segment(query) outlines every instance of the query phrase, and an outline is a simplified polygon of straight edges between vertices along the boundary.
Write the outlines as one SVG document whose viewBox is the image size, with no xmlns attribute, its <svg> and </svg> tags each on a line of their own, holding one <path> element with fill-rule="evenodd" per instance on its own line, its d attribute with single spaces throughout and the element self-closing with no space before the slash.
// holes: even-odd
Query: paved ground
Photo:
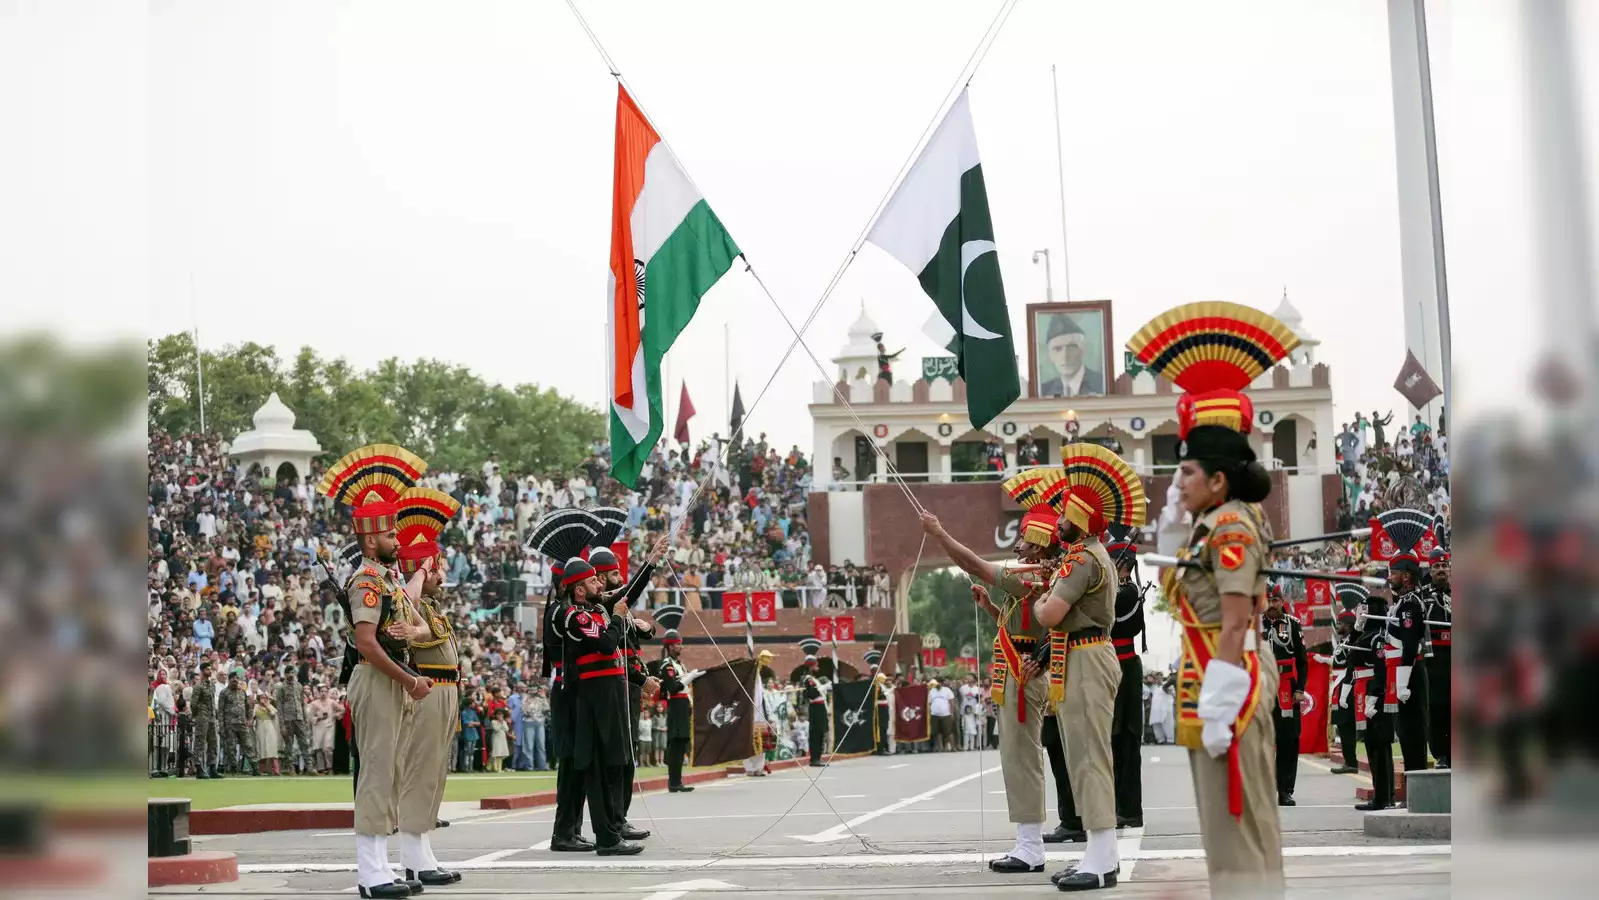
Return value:
<svg viewBox="0 0 1599 900">
<path fill-rule="evenodd" d="M 862 890 L 878 895 L 1053 896 L 1046 875 L 1000 876 L 988 872 L 980 860 L 1008 849 L 1014 833 L 1006 814 L 996 752 L 866 758 L 821 769 L 790 770 L 761 779 L 734 778 L 702 786 L 694 794 L 649 794 L 635 798 L 632 821 L 655 832 L 643 855 L 615 861 L 546 851 L 552 813 L 546 809 L 476 815 L 434 833 L 435 850 L 446 866 L 468 873 L 461 886 L 428 890 L 434 895 L 708 900 L 720 892 L 755 890 L 798 898 L 858 896 Z M 1449 897 L 1451 862 L 1449 846 L 1365 838 L 1351 796 L 1362 778 L 1330 775 L 1325 765 L 1306 760 L 1301 765 L 1297 807 L 1282 810 L 1291 897 L 1350 897 L 1357 888 L 1362 899 Z M 1145 747 L 1145 829 L 1122 832 L 1124 874 L 1118 897 L 1206 897 L 1202 854 L 1184 750 Z M 243 877 L 234 885 L 154 891 L 222 896 L 296 896 L 353 892 L 353 837 L 347 832 L 286 832 L 199 839 L 197 849 L 237 851 Z M 1048 872 L 1080 856 L 1081 845 L 1053 845 Z"/>
</svg>

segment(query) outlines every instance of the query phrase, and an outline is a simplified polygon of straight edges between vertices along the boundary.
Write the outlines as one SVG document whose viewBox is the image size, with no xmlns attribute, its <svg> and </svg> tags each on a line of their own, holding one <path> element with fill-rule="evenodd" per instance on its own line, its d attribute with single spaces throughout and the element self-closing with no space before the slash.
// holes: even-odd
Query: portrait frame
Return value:
<svg viewBox="0 0 1599 900">
<path fill-rule="evenodd" d="M 1085 384 L 1079 396 L 1104 396 L 1111 393 L 1116 376 L 1114 364 L 1112 305 L 1110 300 L 1083 301 L 1031 304 L 1026 306 L 1029 368 L 1029 383 L 1028 396 L 1032 398 L 1052 398 L 1060 395 L 1044 390 L 1045 382 L 1059 383 L 1059 372 L 1049 360 L 1045 345 L 1051 326 L 1061 317 L 1069 317 L 1086 336 L 1084 367 L 1099 377 L 1098 390 L 1092 390 Z"/>
</svg>

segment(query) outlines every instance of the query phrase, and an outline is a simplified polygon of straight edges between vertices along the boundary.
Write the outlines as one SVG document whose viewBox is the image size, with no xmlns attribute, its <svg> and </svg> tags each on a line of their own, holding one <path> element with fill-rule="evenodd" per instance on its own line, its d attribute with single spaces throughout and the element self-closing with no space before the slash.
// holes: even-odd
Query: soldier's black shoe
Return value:
<svg viewBox="0 0 1599 900">
<path fill-rule="evenodd" d="M 449 820 L 437 819 L 435 823 L 435 828 L 440 828 L 449 827 L 450 823 Z"/>
<path fill-rule="evenodd" d="M 612 846 L 602 846 L 597 848 L 597 856 L 624 856 L 640 854 L 644 849 L 643 845 L 623 840 Z"/>
<path fill-rule="evenodd" d="M 550 850 L 556 852 L 591 852 L 596 849 L 596 845 L 579 837 L 567 837 L 563 838 L 552 838 Z"/>
<path fill-rule="evenodd" d="M 1446 758 L 1435 761 L 1434 768 L 1439 769 L 1451 769 L 1451 762 L 1449 758 Z"/>
<path fill-rule="evenodd" d="M 829 764 L 825 762 L 813 762 L 808 764 L 811 767 L 827 767 Z"/>
<path fill-rule="evenodd" d="M 1043 836 L 1043 843 L 1086 842 L 1086 831 L 1081 829 L 1071 830 L 1063 824 Z"/>
<path fill-rule="evenodd" d="M 1144 822 L 1143 817 L 1141 816 L 1118 817 L 1117 826 L 1118 829 L 1125 828 L 1144 828 Z"/>
<path fill-rule="evenodd" d="M 624 823 L 622 827 L 619 831 L 620 836 L 625 840 L 630 841 L 638 841 L 643 840 L 649 837 L 651 833 L 650 831 L 637 828 L 629 823 Z"/>
<path fill-rule="evenodd" d="M 1063 873 L 1063 877 L 1055 882 L 1057 889 L 1064 892 L 1092 890 L 1113 887 L 1117 885 L 1117 872 L 1098 875 L 1075 870 L 1071 870 L 1069 874 Z"/>
<path fill-rule="evenodd" d="M 1009 874 L 1043 872 L 1043 865 L 1031 865 L 1022 860 L 1008 855 L 997 859 L 990 860 L 988 866 L 991 871 Z"/>
<path fill-rule="evenodd" d="M 694 786 L 682 785 L 669 787 L 669 792 L 691 792 L 695 790 Z"/>
<path fill-rule="evenodd" d="M 221 771 L 217 771 L 212 773 L 209 777 L 213 779 L 223 779 L 226 777 Z"/>
<path fill-rule="evenodd" d="M 439 869 L 416 871 L 408 869 L 404 871 L 407 882 L 418 882 L 423 885 L 437 886 L 455 883 L 461 880 L 460 874 Z"/>
<path fill-rule="evenodd" d="M 361 898 L 403 898 L 411 896 L 411 889 L 403 882 L 395 882 L 370 888 L 363 886 L 358 886 L 358 893 Z"/>
<path fill-rule="evenodd" d="M 410 895 L 416 895 L 424 893 L 425 888 L 422 882 L 418 880 L 409 879 L 396 879 L 393 883 L 406 887 Z"/>
<path fill-rule="evenodd" d="M 1391 808 L 1393 804 L 1380 804 L 1375 801 L 1371 801 L 1359 804 L 1353 808 L 1358 811 L 1378 811 Z"/>
<path fill-rule="evenodd" d="M 1354 774 L 1359 772 L 1358 767 L 1341 765 L 1331 769 L 1331 774 L 1339 775 L 1344 774 Z"/>
<path fill-rule="evenodd" d="M 1051 876 L 1051 883 L 1058 885 L 1060 881 L 1077 873 L 1077 868 L 1075 863 L 1060 871 Z M 1118 864 L 1114 874 L 1119 877 L 1120 871 L 1120 865 Z"/>
<path fill-rule="evenodd" d="M 1277 803 L 1281 807 L 1291 807 L 1297 805 L 1295 799 L 1291 794 L 1279 793 Z"/>
</svg>

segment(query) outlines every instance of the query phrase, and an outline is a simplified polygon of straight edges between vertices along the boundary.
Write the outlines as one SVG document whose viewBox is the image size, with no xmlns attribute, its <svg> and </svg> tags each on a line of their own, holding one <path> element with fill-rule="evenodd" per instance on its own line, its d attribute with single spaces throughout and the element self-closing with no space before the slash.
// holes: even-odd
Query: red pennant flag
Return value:
<svg viewBox="0 0 1599 900">
<path fill-rule="evenodd" d="M 690 444 L 690 439 L 688 427 L 688 420 L 695 415 L 696 411 L 688 393 L 685 380 L 682 387 L 678 409 L 678 414 L 674 432 L 674 439 L 681 444 Z"/>
<path fill-rule="evenodd" d="M 1373 517 L 1368 522 L 1371 532 L 1369 539 L 1369 551 L 1370 559 L 1374 562 L 1387 562 L 1398 549 L 1392 538 L 1388 536 L 1377 518 Z"/>
<path fill-rule="evenodd" d="M 1328 725 L 1331 706 L 1330 693 L 1330 670 L 1328 665 L 1309 657 L 1309 670 L 1307 675 L 1305 695 L 1300 704 L 1301 714 L 1300 753 L 1323 753 L 1329 749 Z"/>
<path fill-rule="evenodd" d="M 813 629 L 813 634 L 814 638 L 824 643 L 831 643 L 834 639 L 833 619 L 826 617 L 819 617 L 814 620 Z"/>
<path fill-rule="evenodd" d="M 628 581 L 629 573 L 629 544 L 625 541 L 617 541 L 610 546 L 619 564 L 619 573 L 624 582 Z"/>
<path fill-rule="evenodd" d="M 894 692 L 895 706 L 894 737 L 897 742 L 921 742 L 927 740 L 929 723 L 927 716 L 927 703 L 928 687 L 923 683 L 896 688 Z"/>
<path fill-rule="evenodd" d="M 932 666 L 940 668 L 947 665 L 947 649 L 941 647 L 932 651 Z"/>
<path fill-rule="evenodd" d="M 853 616 L 841 616 L 833 618 L 833 630 L 834 640 L 841 643 L 853 642 L 855 638 L 855 620 Z"/>
<path fill-rule="evenodd" d="M 746 600 L 746 595 L 742 593 L 725 593 L 723 597 L 722 613 L 724 625 L 740 625 L 744 623 L 747 617 Z"/>
<path fill-rule="evenodd" d="M 751 621 L 757 624 L 776 624 L 776 593 L 771 591 L 763 591 L 750 594 L 749 612 Z"/>
</svg>

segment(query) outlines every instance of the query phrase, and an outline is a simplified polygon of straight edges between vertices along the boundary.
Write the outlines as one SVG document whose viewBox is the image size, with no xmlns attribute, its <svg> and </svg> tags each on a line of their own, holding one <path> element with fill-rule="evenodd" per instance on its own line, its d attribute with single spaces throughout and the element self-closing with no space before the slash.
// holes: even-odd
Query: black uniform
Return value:
<svg viewBox="0 0 1599 900">
<path fill-rule="evenodd" d="M 1142 664 L 1134 645 L 1134 639 L 1144 631 L 1143 591 L 1133 582 L 1123 582 L 1117 592 L 1115 618 L 1110 634 L 1121 668 L 1121 677 L 1115 701 L 1111 737 L 1117 817 L 1121 825 L 1142 826 L 1141 747 L 1144 724 Z"/>
<path fill-rule="evenodd" d="M 1394 603 L 1390 615 L 1396 621 L 1388 624 L 1389 639 L 1397 639 L 1400 646 L 1400 656 L 1397 662 L 1398 689 L 1401 695 L 1395 725 L 1406 771 L 1421 771 L 1428 767 L 1428 729 L 1429 679 L 1421 652 L 1427 634 L 1424 593 L 1418 590 L 1400 596 Z M 1408 700 L 1402 696 L 1408 685 Z M 1408 668 L 1408 684 L 1404 677 Z"/>
<path fill-rule="evenodd" d="M 573 736 L 575 725 L 575 700 L 573 689 L 566 681 L 569 670 L 568 646 L 561 629 L 569 610 L 566 599 L 552 597 L 547 603 L 543 635 L 544 653 L 543 674 L 550 679 L 550 709 L 548 727 L 549 754 L 556 764 L 556 805 L 552 830 L 552 844 L 568 844 L 581 842 L 581 826 L 586 796 L 584 782 L 573 761 Z"/>
<path fill-rule="evenodd" d="M 825 693 L 818 678 L 813 675 L 806 675 L 803 682 L 803 695 L 807 703 L 809 735 L 809 752 L 811 765 L 820 765 L 827 747 L 828 715 Z"/>
<path fill-rule="evenodd" d="M 1451 765 L 1452 733 L 1451 725 L 1452 711 L 1451 671 L 1452 655 L 1452 599 L 1450 591 L 1430 588 L 1424 605 L 1429 637 L 1425 658 L 1425 665 L 1428 693 L 1428 743 L 1433 757 L 1439 767 L 1447 768 Z"/>
<path fill-rule="evenodd" d="M 1308 661 L 1301 624 L 1291 616 L 1285 614 L 1265 621 L 1262 637 L 1269 642 L 1279 670 L 1279 697 L 1267 699 L 1273 714 L 1276 744 L 1276 775 L 1279 805 L 1292 805 L 1296 781 L 1301 728 L 1301 711 L 1295 695 L 1304 691 L 1308 674 Z"/>
<path fill-rule="evenodd" d="M 567 644 L 566 654 L 571 660 L 565 674 L 574 699 L 572 746 L 573 768 L 582 775 L 597 846 L 602 849 L 620 844 L 624 820 L 622 808 L 624 768 L 632 758 L 631 731 L 627 724 L 627 671 L 619 651 L 627 620 L 611 615 L 598 606 L 586 603 L 569 604 L 561 628 Z"/>
<path fill-rule="evenodd" d="M 889 689 L 886 682 L 874 681 L 873 690 L 875 706 L 876 734 L 876 755 L 889 755 L 891 716 Z"/>
<path fill-rule="evenodd" d="M 627 670 L 628 700 L 627 704 L 630 741 L 627 761 L 624 766 L 622 808 L 624 820 L 629 812 L 635 788 L 636 752 L 640 737 L 638 730 L 642 701 L 642 690 L 648 674 L 640 653 L 641 641 L 654 636 L 654 627 L 650 626 L 642 630 L 629 627 L 623 627 L 620 652 Z M 624 590 L 630 607 L 647 586 L 654 567 L 652 563 L 638 568 Z"/>
<path fill-rule="evenodd" d="M 668 721 L 666 756 L 669 791 L 693 790 L 682 785 L 682 772 L 685 756 L 689 749 L 692 736 L 692 708 L 687 686 L 682 679 L 688 673 L 681 663 L 668 655 L 646 667 L 650 673 L 661 681 L 660 695 L 667 699 Z"/>
<path fill-rule="evenodd" d="M 1357 730 L 1365 743 L 1373 786 L 1373 797 L 1369 804 L 1361 804 L 1356 808 L 1381 809 L 1393 806 L 1394 775 L 1392 749 L 1395 713 L 1384 709 L 1389 663 L 1389 642 L 1382 622 L 1367 619 L 1362 631 L 1348 643 L 1349 659 L 1354 679 L 1354 688 L 1351 693 L 1351 708 L 1355 715 Z M 1377 598 L 1372 598 L 1367 609 L 1373 615 L 1386 615 L 1385 605 Z"/>
<path fill-rule="evenodd" d="M 1341 639 L 1330 658 L 1330 668 L 1336 679 L 1333 688 L 1334 704 L 1329 718 L 1338 735 L 1342 757 L 1342 767 L 1351 770 L 1358 770 L 1357 747 L 1357 735 L 1353 710 L 1343 704 L 1342 698 L 1345 687 L 1352 685 L 1352 672 L 1349 662 L 1348 643 Z"/>
</svg>

